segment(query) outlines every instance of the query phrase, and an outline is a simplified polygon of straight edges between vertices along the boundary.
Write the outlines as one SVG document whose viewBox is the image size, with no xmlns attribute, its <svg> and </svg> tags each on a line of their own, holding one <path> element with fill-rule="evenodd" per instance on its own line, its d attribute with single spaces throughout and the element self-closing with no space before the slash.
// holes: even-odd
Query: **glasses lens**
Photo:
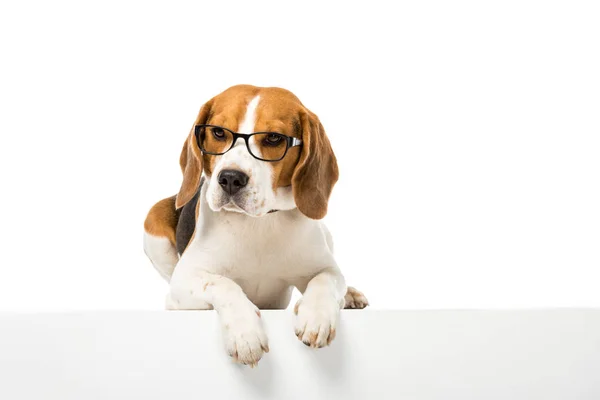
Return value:
<svg viewBox="0 0 600 400">
<path fill-rule="evenodd" d="M 287 148 L 287 144 L 286 137 L 277 133 L 258 133 L 253 136 L 253 140 L 250 147 L 254 156 L 269 161 L 275 161 L 280 159 L 285 155 Z"/>
<path fill-rule="evenodd" d="M 233 140 L 233 136 L 231 132 L 223 128 L 217 127 L 201 127 L 199 135 L 200 143 L 202 150 L 209 153 L 218 154 L 224 153 L 231 147 Z"/>
</svg>

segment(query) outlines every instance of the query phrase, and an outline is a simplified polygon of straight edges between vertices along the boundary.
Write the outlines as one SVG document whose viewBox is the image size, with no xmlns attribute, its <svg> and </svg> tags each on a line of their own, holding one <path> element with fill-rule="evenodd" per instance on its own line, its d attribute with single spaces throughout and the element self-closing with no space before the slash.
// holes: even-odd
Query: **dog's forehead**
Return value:
<svg viewBox="0 0 600 400">
<path fill-rule="evenodd" d="M 225 125 L 229 128 L 235 130 L 244 119 L 249 105 L 254 99 L 255 131 L 265 130 L 286 131 L 281 133 L 294 134 L 289 130 L 297 124 L 299 114 L 303 107 L 298 98 L 288 90 L 274 87 L 264 88 L 246 85 L 239 85 L 228 89 L 214 98 L 210 117 L 211 123 Z"/>
</svg>

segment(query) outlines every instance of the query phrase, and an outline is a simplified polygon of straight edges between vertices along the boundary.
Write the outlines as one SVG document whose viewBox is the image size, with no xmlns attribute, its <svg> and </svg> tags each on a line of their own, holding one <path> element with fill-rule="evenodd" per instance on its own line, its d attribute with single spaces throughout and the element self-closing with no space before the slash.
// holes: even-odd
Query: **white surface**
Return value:
<svg viewBox="0 0 600 400">
<path fill-rule="evenodd" d="M 518 400 L 597 400 L 600 396 L 600 310 L 539 310 L 530 311 L 345 311 L 337 338 L 330 348 L 315 350 L 304 347 L 292 333 L 292 313 L 281 311 L 264 311 L 264 319 L 272 351 L 253 369 L 233 364 L 223 351 L 215 312 L 100 312 L 92 313 L 0 315 L 0 399 L 26 399 L 196 399 L 372 399 L 451 400 L 455 399 Z"/>
<path fill-rule="evenodd" d="M 141 242 L 144 215 L 157 200 L 175 194 L 180 185 L 179 152 L 201 104 L 230 85 L 242 83 L 288 87 L 321 118 L 339 160 L 341 177 L 333 195 L 328 218 L 340 264 L 350 283 L 365 292 L 374 308 L 460 308 L 576 306 L 600 306 L 600 184 L 600 50 L 600 1 L 465 1 L 273 2 L 187 1 L 168 2 L 95 1 L 0 1 L 0 168 L 2 179 L 0 246 L 4 249 L 0 263 L 0 310 L 163 309 L 166 288 L 144 255 Z"/>
</svg>

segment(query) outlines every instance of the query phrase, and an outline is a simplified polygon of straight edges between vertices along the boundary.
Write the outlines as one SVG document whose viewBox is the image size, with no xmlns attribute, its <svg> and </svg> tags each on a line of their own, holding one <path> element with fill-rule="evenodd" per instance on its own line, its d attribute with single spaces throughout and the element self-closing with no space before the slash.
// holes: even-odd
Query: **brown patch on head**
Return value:
<svg viewBox="0 0 600 400">
<path fill-rule="evenodd" d="M 287 90 L 275 87 L 261 88 L 249 85 L 237 85 L 226 90 L 209 101 L 210 107 L 202 118 L 199 114 L 195 124 L 210 124 L 220 126 L 236 132 L 245 117 L 248 105 L 256 96 L 260 96 L 260 101 L 256 110 L 255 132 L 276 132 L 298 138 L 302 137 L 300 114 L 306 110 L 297 97 Z M 273 169 L 273 188 L 290 186 L 296 165 L 300 157 L 300 147 L 294 147 L 289 149 L 284 159 L 270 164 Z M 211 176 L 218 156 L 202 155 L 205 174 Z"/>
<path fill-rule="evenodd" d="M 273 171 L 273 189 L 292 185 L 295 202 L 300 211 L 308 217 L 315 219 L 323 218 L 327 211 L 327 205 L 332 189 L 338 178 L 338 169 L 336 159 L 324 129 L 317 116 L 302 105 L 299 99 L 289 91 L 278 88 L 262 88 L 255 94 L 260 95 L 260 101 L 257 108 L 256 117 L 255 132 L 276 132 L 302 139 L 304 145 L 290 148 L 282 160 L 270 163 Z"/>
<path fill-rule="evenodd" d="M 255 132 L 274 132 L 283 134 L 291 137 L 302 138 L 301 134 L 300 115 L 305 109 L 299 99 L 292 93 L 284 89 L 272 87 L 273 88 L 261 88 L 257 95 L 260 95 L 260 100 L 256 112 Z M 301 153 L 301 147 L 291 147 L 284 158 L 279 161 L 269 163 L 273 171 L 273 190 L 282 187 L 290 186 L 292 183 L 292 178 Z"/>
<path fill-rule="evenodd" d="M 220 94 L 211 99 L 211 110 L 206 121 L 201 123 L 220 126 L 231 130 L 237 132 L 239 125 L 243 121 L 249 102 L 258 94 L 259 88 L 249 85 L 238 85 L 229 88 Z M 211 176 L 217 160 L 219 156 L 203 155 L 204 161 L 204 168 L 206 175 Z"/>
<path fill-rule="evenodd" d="M 318 219 L 325 217 L 329 197 L 333 187 L 338 178 L 338 169 L 336 159 L 324 130 L 317 116 L 304 107 L 298 98 L 287 90 L 273 87 L 263 88 L 247 85 L 238 85 L 230 88 L 213 98 L 202 107 L 193 125 L 210 124 L 224 127 L 236 132 L 244 118 L 248 105 L 254 97 L 261 96 L 256 111 L 255 132 L 275 132 L 302 139 L 304 145 L 289 148 L 287 154 L 282 160 L 269 163 L 273 173 L 272 180 L 273 191 L 281 187 L 292 186 L 294 198 L 298 209 L 309 218 Z M 211 176 L 218 156 L 202 155 L 197 145 L 193 127 L 181 153 L 180 162 L 185 177 L 175 205 L 179 208 L 191 199 L 198 187 L 203 168 L 206 175 Z"/>
</svg>

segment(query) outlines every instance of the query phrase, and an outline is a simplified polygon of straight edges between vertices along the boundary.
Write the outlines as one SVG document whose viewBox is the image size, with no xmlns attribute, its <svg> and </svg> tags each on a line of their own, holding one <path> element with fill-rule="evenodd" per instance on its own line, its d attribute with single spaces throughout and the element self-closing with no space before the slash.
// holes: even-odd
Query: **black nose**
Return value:
<svg viewBox="0 0 600 400">
<path fill-rule="evenodd" d="M 243 187 L 247 185 L 249 177 L 244 173 L 240 171 L 234 170 L 222 170 L 218 176 L 218 181 L 224 191 L 231 195 L 235 194 Z"/>
</svg>

